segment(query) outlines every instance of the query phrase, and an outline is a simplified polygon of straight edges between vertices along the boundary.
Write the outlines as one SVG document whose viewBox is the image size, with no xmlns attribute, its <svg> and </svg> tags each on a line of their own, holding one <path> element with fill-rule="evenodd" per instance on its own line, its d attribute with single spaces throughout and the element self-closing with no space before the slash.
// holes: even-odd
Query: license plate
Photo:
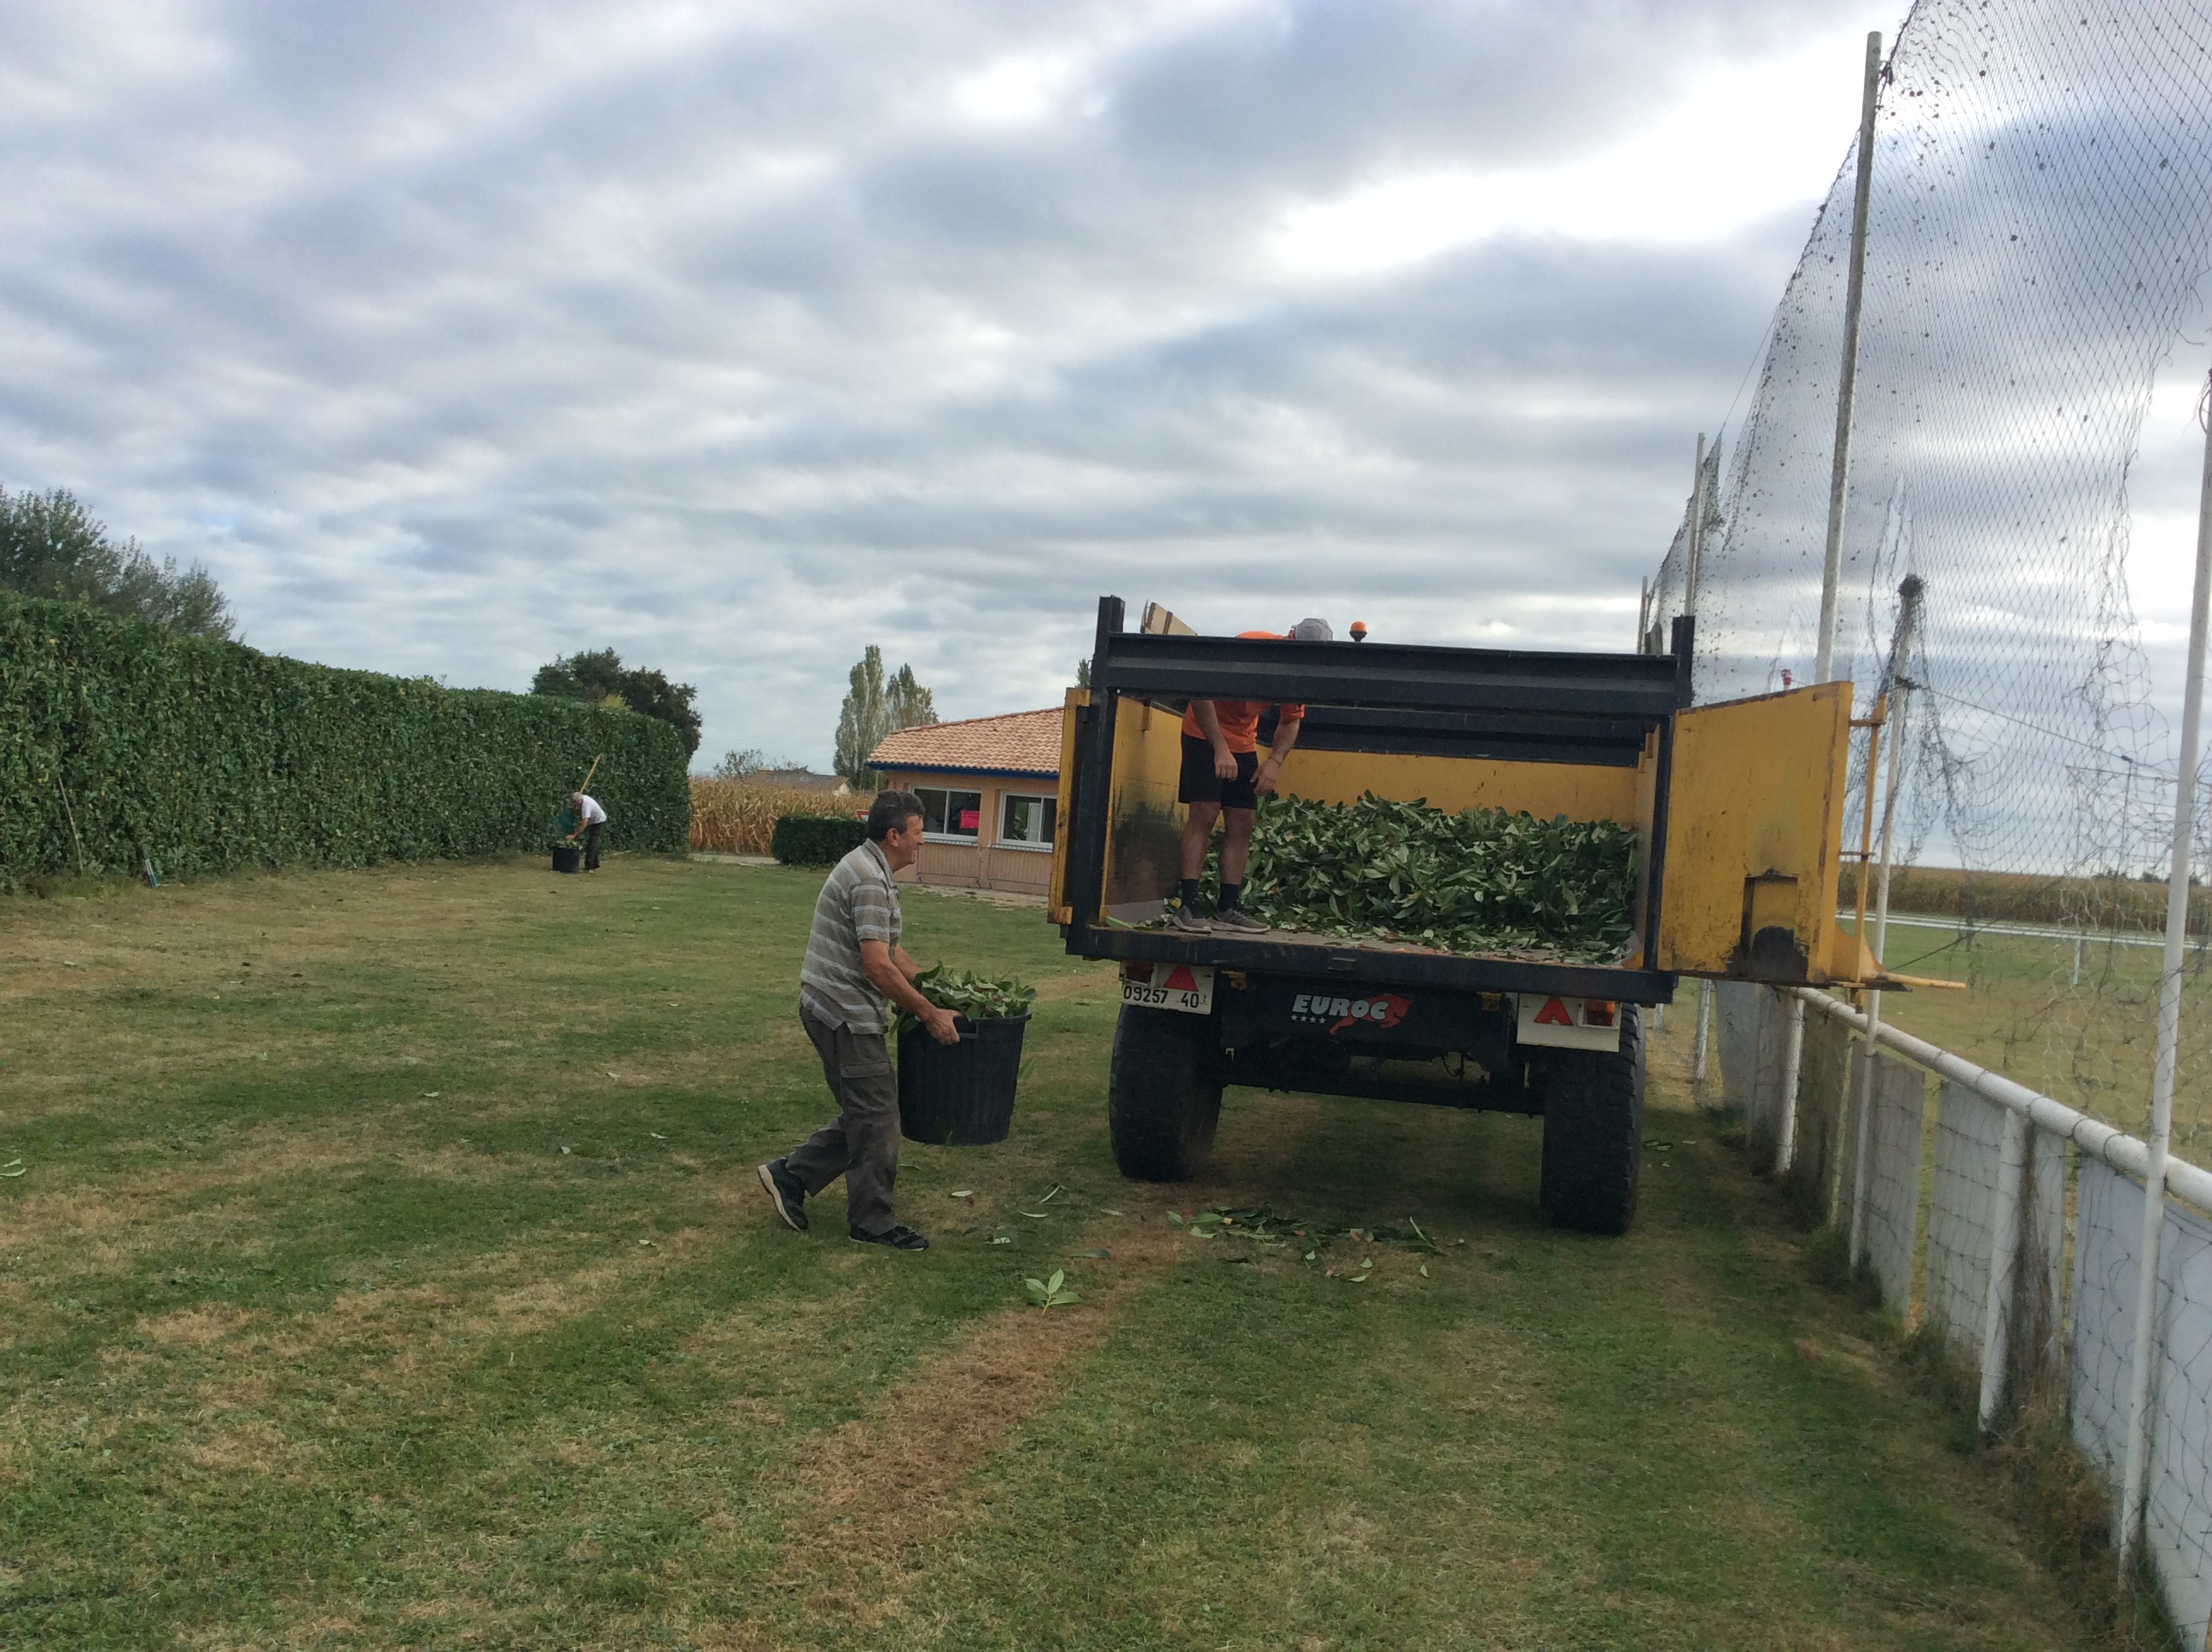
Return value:
<svg viewBox="0 0 2212 1652">
<path fill-rule="evenodd" d="M 1121 1003 L 1202 1015 L 1212 1012 L 1215 980 L 1215 968 L 1162 962 L 1149 964 L 1135 963 L 1124 965 L 1121 979 Z"/>
</svg>

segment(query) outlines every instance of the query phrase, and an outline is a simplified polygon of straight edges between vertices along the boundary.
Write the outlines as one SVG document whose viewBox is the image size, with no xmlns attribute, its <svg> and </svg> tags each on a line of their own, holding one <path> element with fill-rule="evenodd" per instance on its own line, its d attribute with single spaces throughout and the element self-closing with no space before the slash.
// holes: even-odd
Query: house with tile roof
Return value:
<svg viewBox="0 0 2212 1652">
<path fill-rule="evenodd" d="M 921 883 L 1044 895 L 1048 887 L 1062 739 L 1062 708 L 1057 708 L 915 726 L 890 733 L 868 758 L 887 787 L 915 791 L 924 804 L 925 846 L 915 874 Z"/>
</svg>

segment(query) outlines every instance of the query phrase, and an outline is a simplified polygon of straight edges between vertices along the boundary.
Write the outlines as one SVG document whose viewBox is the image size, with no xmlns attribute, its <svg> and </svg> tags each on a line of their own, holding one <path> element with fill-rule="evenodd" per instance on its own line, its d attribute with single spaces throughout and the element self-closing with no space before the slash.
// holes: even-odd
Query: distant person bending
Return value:
<svg viewBox="0 0 2212 1652">
<path fill-rule="evenodd" d="M 576 827 L 567 835 L 567 841 L 574 842 L 580 831 L 585 841 L 584 871 L 596 871 L 599 865 L 599 848 L 608 820 L 607 812 L 596 799 L 580 791 L 572 794 L 572 806 L 576 817 Z"/>
<path fill-rule="evenodd" d="M 817 902 L 800 975 L 799 1014 L 802 1025 L 817 1050 L 840 1115 L 785 1157 L 758 1166 L 757 1176 L 782 1220 L 796 1231 L 808 1229 L 804 1202 L 842 1175 L 847 1181 L 848 1233 L 852 1240 L 914 1251 L 927 1248 L 925 1236 L 895 1222 L 893 1196 L 900 1139 L 897 1092 L 886 1039 L 893 1003 L 915 1015 L 939 1043 L 958 1042 L 954 1013 L 930 1004 L 911 983 L 920 968 L 900 945 L 902 921 L 894 875 L 919 858 L 924 829 L 923 805 L 912 792 L 886 791 L 877 794 L 867 814 L 867 841 L 847 855 L 829 875 Z"/>
<path fill-rule="evenodd" d="M 1193 700 L 1183 718 L 1179 800 L 1189 807 L 1180 843 L 1180 901 L 1171 923 L 1185 932 L 1206 932 L 1212 929 L 1264 932 L 1270 926 L 1242 909 L 1241 896 L 1259 796 L 1273 793 L 1282 764 L 1295 745 L 1304 715 L 1304 705 L 1281 704 L 1269 757 L 1263 762 L 1256 756 L 1257 728 L 1263 707 L 1255 702 Z M 1197 909 L 1206 855 L 1217 819 L 1224 825 L 1218 863 L 1218 895 L 1211 921 Z M 1284 634 L 1256 629 L 1238 634 L 1242 638 L 1333 641 L 1332 628 L 1322 618 L 1306 618 Z"/>
</svg>

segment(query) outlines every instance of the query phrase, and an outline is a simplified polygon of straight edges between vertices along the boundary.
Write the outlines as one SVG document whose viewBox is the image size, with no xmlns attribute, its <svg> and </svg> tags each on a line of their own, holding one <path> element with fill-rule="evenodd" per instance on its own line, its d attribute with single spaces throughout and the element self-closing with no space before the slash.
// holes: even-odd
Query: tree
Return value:
<svg viewBox="0 0 2212 1652">
<path fill-rule="evenodd" d="M 1079 660 L 1075 679 L 1075 687 L 1087 689 L 1091 683 L 1091 659 L 1086 657 Z"/>
<path fill-rule="evenodd" d="M 228 638 L 234 632 L 226 600 L 206 568 L 197 562 L 180 573 L 173 556 L 157 562 L 133 539 L 113 543 L 105 525 L 91 518 L 70 493 L 58 488 L 42 495 L 0 489 L 0 587 L 29 597 L 82 603 L 117 617 L 141 620 L 189 635 Z"/>
<path fill-rule="evenodd" d="M 722 780 L 740 781 L 748 779 L 767 766 L 764 753 L 761 749 L 750 748 L 728 751 L 712 770 L 712 777 Z"/>
<path fill-rule="evenodd" d="M 836 739 L 834 765 L 836 772 L 858 789 L 870 789 L 878 780 L 866 761 L 880 741 L 893 730 L 936 723 L 932 692 L 917 682 L 909 665 L 903 665 L 888 681 L 884 676 L 880 647 L 871 643 L 849 674 L 849 688 L 842 707 Z"/>
<path fill-rule="evenodd" d="M 531 692 L 622 708 L 670 723 L 684 738 L 687 756 L 696 752 L 701 738 L 701 720 L 695 708 L 696 689 L 689 683 L 672 683 L 659 670 L 624 666 L 617 651 L 608 648 L 559 658 L 538 669 L 532 680 Z"/>
</svg>

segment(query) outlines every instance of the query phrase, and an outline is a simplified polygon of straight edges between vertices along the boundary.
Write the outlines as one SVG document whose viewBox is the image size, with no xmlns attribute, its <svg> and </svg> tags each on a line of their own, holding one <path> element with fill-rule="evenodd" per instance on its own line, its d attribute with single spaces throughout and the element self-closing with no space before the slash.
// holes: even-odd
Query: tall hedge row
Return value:
<svg viewBox="0 0 2212 1652">
<path fill-rule="evenodd" d="M 547 697 L 444 689 L 431 682 L 326 668 L 104 616 L 81 605 L 0 596 L 0 887 L 40 872 L 137 870 L 142 843 L 164 876 L 257 865 L 346 865 L 544 848 L 553 818 L 597 753 L 605 753 L 591 790 L 608 808 L 612 847 L 680 852 L 687 843 L 689 803 L 685 752 L 676 730 L 658 720 Z"/>
</svg>

